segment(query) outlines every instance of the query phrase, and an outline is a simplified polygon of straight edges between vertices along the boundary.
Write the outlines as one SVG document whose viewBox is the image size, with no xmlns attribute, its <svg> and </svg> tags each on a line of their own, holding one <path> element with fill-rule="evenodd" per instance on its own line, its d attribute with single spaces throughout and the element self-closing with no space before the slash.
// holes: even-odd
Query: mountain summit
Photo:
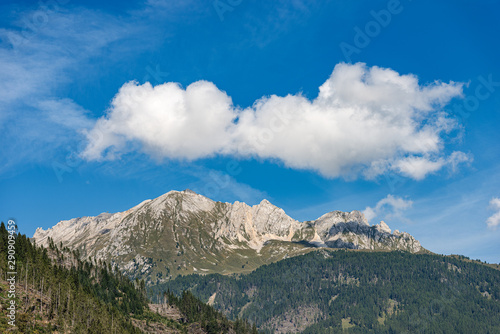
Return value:
<svg viewBox="0 0 500 334">
<path fill-rule="evenodd" d="M 89 257 L 115 264 L 128 275 L 146 279 L 149 284 L 164 282 L 180 274 L 201 273 L 233 273 L 250 271 L 260 266 L 289 257 L 306 253 L 318 247 L 378 250 L 402 250 L 415 253 L 423 249 L 418 241 L 407 233 L 394 232 L 383 222 L 371 227 L 362 213 L 358 211 L 347 212 L 335 211 L 327 213 L 313 221 L 300 222 L 288 216 L 284 210 L 264 200 L 257 205 L 251 206 L 238 201 L 232 204 L 217 202 L 189 190 L 179 191 L 171 191 L 153 200 L 147 200 L 126 211 L 112 214 L 103 213 L 95 217 L 85 217 L 62 221 L 47 230 L 38 228 L 33 237 L 36 244 L 47 245 L 50 237 L 56 244 L 78 250 L 83 257 Z"/>
</svg>

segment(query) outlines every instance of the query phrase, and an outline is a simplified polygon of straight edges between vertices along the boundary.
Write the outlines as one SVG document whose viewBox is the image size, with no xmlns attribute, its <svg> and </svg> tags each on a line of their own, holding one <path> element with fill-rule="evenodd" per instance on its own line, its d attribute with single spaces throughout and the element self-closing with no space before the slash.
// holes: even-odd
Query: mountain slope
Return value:
<svg viewBox="0 0 500 334">
<path fill-rule="evenodd" d="M 232 322 L 208 305 L 198 300 L 189 292 L 183 293 L 181 299 L 169 295 L 158 304 L 149 304 L 145 294 L 145 285 L 138 281 L 134 283 L 120 273 L 104 263 L 95 263 L 76 259 L 75 253 L 66 248 L 60 249 L 49 238 L 48 248 L 36 247 L 25 235 L 7 232 L 3 221 L 0 225 L 0 332 L 8 333 L 146 333 L 237 334 L 258 333 L 247 321 Z M 15 260 L 7 262 L 8 240 L 15 246 Z M 12 304 L 15 300 L 15 319 L 13 319 Z M 15 278 L 15 285 L 11 284 L 10 278 Z"/>
<path fill-rule="evenodd" d="M 68 249 L 62 250 L 56 249 L 50 241 L 49 248 L 36 247 L 25 235 L 7 232 L 3 221 L 0 225 L 0 273 L 4 273 L 0 279 L 0 332 L 27 333 L 101 333 L 105 332 L 128 333 L 141 333 L 128 319 L 128 314 L 139 315 L 147 304 L 144 291 L 136 290 L 132 282 L 118 273 L 111 273 L 107 267 L 77 260 Z M 6 322 L 7 307 L 14 299 L 16 305 L 15 326 Z M 15 261 L 7 263 L 7 245 L 9 239 L 15 250 Z M 16 278 L 14 298 L 6 287 L 6 278 Z M 12 271 L 15 274 L 5 274 Z"/>
<path fill-rule="evenodd" d="M 147 200 L 127 211 L 113 214 L 104 213 L 96 217 L 82 217 L 60 222 L 48 230 L 37 229 L 33 238 L 38 245 L 46 245 L 49 237 L 56 243 L 78 250 L 84 258 L 93 257 L 118 265 L 123 272 L 134 277 L 145 278 L 149 284 L 164 282 L 180 274 L 201 273 L 231 273 L 248 272 L 262 265 L 309 252 L 316 247 L 349 248 L 354 249 L 422 251 L 420 243 L 407 233 L 393 232 L 383 222 L 371 227 L 359 211 L 345 212 L 335 211 L 328 213 L 313 221 L 300 222 L 290 217 L 281 209 L 264 200 L 259 204 L 252 206 L 239 202 L 233 204 L 214 201 L 189 190 L 180 192 L 172 191 L 152 200 Z"/>
<path fill-rule="evenodd" d="M 412 254 L 405 252 L 371 252 L 322 249 L 310 253 L 261 267 L 247 275 L 234 276 L 220 275 L 192 275 L 179 277 L 166 283 L 149 288 L 152 296 L 168 289 L 178 294 L 187 288 L 204 302 L 211 300 L 212 304 L 231 318 L 242 317 L 256 323 L 260 330 L 270 333 L 343 333 L 346 328 L 355 333 L 500 333 L 500 271 L 479 263 L 453 257 L 427 254 Z"/>
</svg>

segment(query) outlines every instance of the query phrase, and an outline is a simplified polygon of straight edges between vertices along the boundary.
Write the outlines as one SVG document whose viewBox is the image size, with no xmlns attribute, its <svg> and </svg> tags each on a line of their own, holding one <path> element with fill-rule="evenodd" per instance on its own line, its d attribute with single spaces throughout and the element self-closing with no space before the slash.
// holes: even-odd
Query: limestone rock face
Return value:
<svg viewBox="0 0 500 334">
<path fill-rule="evenodd" d="M 147 200 L 126 211 L 112 214 L 103 213 L 95 217 L 85 217 L 62 221 L 47 230 L 37 229 L 32 239 L 39 245 L 48 245 L 49 236 L 55 243 L 79 250 L 83 257 L 93 257 L 114 264 L 131 276 L 146 278 L 149 284 L 165 281 L 180 274 L 199 273 L 226 273 L 250 271 L 263 264 L 305 253 L 319 247 L 382 250 L 403 250 L 418 253 L 422 248 L 419 242 L 407 233 L 394 232 L 383 222 L 371 227 L 362 213 L 358 211 L 347 212 L 333 211 L 325 214 L 314 221 L 300 222 L 288 216 L 284 210 L 265 200 L 253 207 L 241 202 L 229 203 L 216 202 L 190 190 L 180 191 L 171 191 L 153 200 Z"/>
</svg>

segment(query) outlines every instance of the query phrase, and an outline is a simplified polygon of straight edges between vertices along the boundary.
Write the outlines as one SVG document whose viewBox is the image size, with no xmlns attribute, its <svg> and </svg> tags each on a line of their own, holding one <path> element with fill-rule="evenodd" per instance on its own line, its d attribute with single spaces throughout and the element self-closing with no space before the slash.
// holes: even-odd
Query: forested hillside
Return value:
<svg viewBox="0 0 500 334">
<path fill-rule="evenodd" d="M 144 281 L 131 281 L 117 270 L 101 262 L 79 261 L 77 252 L 72 252 L 66 248 L 61 249 L 50 240 L 49 248 L 37 247 L 23 234 L 11 233 L 15 262 L 14 267 L 9 267 L 14 264 L 8 261 L 9 232 L 2 221 L 0 228 L 0 332 L 25 333 L 211 333 L 257 333 L 247 321 L 232 322 L 220 313 L 197 299 L 188 291 L 179 298 L 166 294 L 162 305 L 151 305 L 146 297 Z M 9 285 L 5 278 L 13 277 L 6 272 L 17 272 L 15 299 L 9 298 Z M 16 301 L 16 315 L 15 328 L 8 323 L 8 307 L 12 299 Z M 161 315 L 160 309 L 171 311 L 166 315 Z"/>
<path fill-rule="evenodd" d="M 51 243 L 49 249 L 34 246 L 25 235 L 17 234 L 15 238 L 15 265 L 17 273 L 16 298 L 17 309 L 16 320 L 17 330 L 22 333 L 36 332 L 41 333 L 50 333 L 54 331 L 82 333 L 140 333 L 125 316 L 127 314 L 140 315 L 148 304 L 142 289 L 137 289 L 130 280 L 105 265 L 79 261 L 76 256 L 67 249 L 61 250 Z M 6 282 L 8 233 L 3 222 L 0 227 L 0 269 L 2 276 L 2 315 L 0 319 L 0 327 L 3 333 L 9 327 L 5 313 L 6 306 L 9 301 L 6 297 Z"/>
<path fill-rule="evenodd" d="M 154 287 L 148 293 L 154 304 L 146 296 L 145 281 L 132 281 L 104 262 L 80 261 L 78 252 L 56 245 L 51 239 L 47 248 L 37 247 L 24 235 L 13 234 L 15 249 L 17 325 L 14 329 L 7 323 L 8 291 L 8 248 L 9 233 L 2 222 L 0 229 L 0 332 L 40 333 L 256 333 L 258 329 L 267 333 L 338 333 L 344 331 L 366 333 L 438 332 L 443 333 L 500 333 L 500 271 L 467 258 L 400 252 L 371 252 L 319 249 L 308 254 L 262 266 L 248 275 L 187 275 Z"/>
<path fill-rule="evenodd" d="M 337 333 L 347 329 L 351 332 L 396 333 L 410 332 L 461 333 L 500 333 L 500 271 L 463 258 L 425 254 L 412 254 L 404 252 L 364 252 L 320 250 L 315 252 L 263 266 L 248 275 L 233 276 L 211 275 L 202 276 L 192 275 L 182 277 L 150 289 L 153 296 L 167 289 L 179 295 L 185 289 L 189 289 L 203 301 L 213 300 L 213 305 L 231 318 L 242 317 L 256 323 L 259 329 L 272 333 L 298 332 L 311 333 Z"/>
</svg>

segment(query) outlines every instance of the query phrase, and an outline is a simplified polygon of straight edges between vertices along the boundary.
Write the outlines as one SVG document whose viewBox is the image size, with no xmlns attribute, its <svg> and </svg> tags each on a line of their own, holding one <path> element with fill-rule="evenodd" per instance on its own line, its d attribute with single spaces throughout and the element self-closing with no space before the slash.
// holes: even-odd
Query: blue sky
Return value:
<svg viewBox="0 0 500 334">
<path fill-rule="evenodd" d="M 192 189 L 215 200 L 256 204 L 265 197 L 297 220 L 311 220 L 331 210 L 363 210 L 373 224 L 384 219 L 392 229 L 410 232 L 427 248 L 438 253 L 456 253 L 491 262 L 500 263 L 500 133 L 500 55 L 498 14 L 500 5 L 497 1 L 256 1 L 237 0 L 197 1 L 122 1 L 118 2 L 53 0 L 37 2 L 5 1 L 0 6 L 0 220 L 15 218 L 22 232 L 32 236 L 37 227 L 49 228 L 61 220 L 123 210 L 172 190 Z"/>
</svg>

